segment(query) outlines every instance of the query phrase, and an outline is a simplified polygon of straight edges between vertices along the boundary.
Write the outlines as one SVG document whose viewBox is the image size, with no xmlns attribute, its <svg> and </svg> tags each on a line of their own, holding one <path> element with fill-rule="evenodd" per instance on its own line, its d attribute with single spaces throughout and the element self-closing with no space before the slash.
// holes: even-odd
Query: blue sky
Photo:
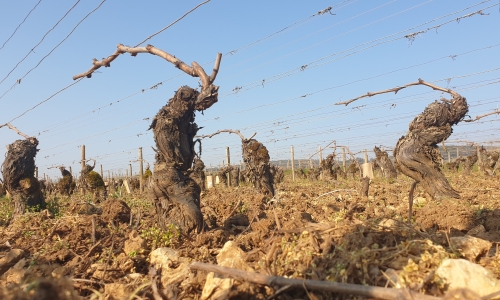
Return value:
<svg viewBox="0 0 500 300">
<path fill-rule="evenodd" d="M 147 41 L 188 63 L 196 60 L 210 73 L 217 52 L 224 53 L 215 84 L 220 86 L 219 102 L 195 118 L 204 135 L 223 129 L 238 129 L 247 137 L 257 132 L 256 138 L 267 146 L 273 160 L 290 158 L 290 145 L 295 147 L 295 158 L 305 159 L 335 139 L 339 145 L 348 145 L 354 153 L 381 144 L 390 150 L 407 130 L 409 122 L 429 104 L 444 95 L 424 87 L 412 87 L 397 93 L 362 99 L 346 107 L 333 104 L 367 93 L 406 84 L 421 78 L 441 86 L 453 88 L 468 99 L 472 117 L 497 109 L 499 101 L 500 71 L 499 1 L 452 0 L 247 1 L 211 0 L 170 28 Z M 197 79 L 184 74 L 162 59 L 148 54 L 122 55 L 111 64 L 111 68 L 100 68 L 90 80 L 86 78 L 11 123 L 23 132 L 37 137 L 40 142 L 37 160 L 40 174 L 60 175 L 57 170 L 46 168 L 56 165 L 65 165 L 79 171 L 80 145 L 86 144 L 87 158 L 96 158 L 106 172 L 124 173 L 130 163 L 137 169 L 137 148 L 143 147 L 145 160 L 153 165 L 153 134 L 147 130 L 150 120 L 181 85 L 198 86 Z M 203 1 L 105 1 L 102 6 L 83 21 L 65 41 L 17 84 L 16 80 L 22 77 L 70 33 L 77 23 L 100 4 L 102 0 L 80 1 L 34 51 L 30 52 L 43 36 L 77 1 L 42 1 L 0 51 L 0 82 L 29 53 L 28 57 L 0 84 L 0 124 L 6 123 L 73 82 L 72 76 L 90 69 L 92 58 L 101 59 L 113 53 L 118 43 L 133 46 L 172 22 Z M 448 144 L 466 140 L 490 144 L 498 139 L 500 116 L 490 116 L 478 122 L 457 124 Z M 225 158 L 225 146 L 231 147 L 231 163 L 239 163 L 241 156 L 239 136 L 223 134 L 203 141 L 202 158 L 207 166 L 220 164 Z M 0 13 L 0 48 L 39 0 L 3 1 Z M 5 127 L 0 129 L 0 150 L 3 157 L 7 145 L 20 137 Z M 484 14 L 455 20 L 482 9 Z M 333 15 L 316 13 L 331 6 Z M 411 40 L 404 36 L 422 31 Z M 333 150 L 325 149 L 323 157 Z M 162 82 L 155 90 L 149 88 Z"/>
</svg>

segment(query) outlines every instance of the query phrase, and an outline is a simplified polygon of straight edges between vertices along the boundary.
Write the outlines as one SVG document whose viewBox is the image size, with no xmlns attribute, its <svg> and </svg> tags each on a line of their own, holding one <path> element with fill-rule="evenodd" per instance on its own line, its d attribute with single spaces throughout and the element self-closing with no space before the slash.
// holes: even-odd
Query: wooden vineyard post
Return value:
<svg viewBox="0 0 500 300">
<path fill-rule="evenodd" d="M 85 164 L 86 160 L 85 155 L 85 145 L 82 145 L 81 148 L 81 174 L 83 175 L 83 172 L 85 168 Z M 81 193 L 83 194 L 85 190 L 84 189 L 83 184 L 81 188 Z M 83 177 L 82 175 L 81 178 L 83 181 Z"/>
<path fill-rule="evenodd" d="M 291 146 L 291 158 L 292 174 L 292 181 L 295 181 L 295 169 L 294 164 L 295 166 L 294 161 L 294 148 L 295 147 Z"/>
<path fill-rule="evenodd" d="M 458 159 L 460 155 L 459 152 L 459 148 L 457 145 L 456 150 L 456 158 Z"/>
<path fill-rule="evenodd" d="M 318 150 L 319 162 L 320 166 L 322 161 L 323 160 L 322 157 L 322 150 L 321 146 L 319 146 Z"/>
<path fill-rule="evenodd" d="M 35 167 L 35 178 L 38 178 L 38 167 Z"/>
<path fill-rule="evenodd" d="M 227 166 L 230 167 L 230 151 L 229 147 L 226 147 L 226 156 Z M 232 179 L 231 172 L 227 172 L 227 186 L 230 187 L 232 186 Z"/>
<path fill-rule="evenodd" d="M 129 172 L 130 178 L 133 176 L 132 171 L 132 166 L 133 165 L 129 164 Z"/>
<path fill-rule="evenodd" d="M 143 185 L 144 187 L 143 178 L 143 158 L 142 147 L 139 147 L 138 151 L 139 169 L 139 170 L 140 190 L 139 188 L 141 194 L 143 191 Z"/>
<path fill-rule="evenodd" d="M 364 178 L 367 177 L 370 179 L 372 179 L 374 178 L 372 166 L 369 162 L 368 157 L 367 151 L 368 150 L 364 149 L 364 163 L 362 166 L 362 177 L 363 175 L 362 181 L 363 183 Z"/>
<path fill-rule="evenodd" d="M 481 154 L 480 147 L 478 146 L 476 146 L 477 156 L 477 160 L 478 172 L 481 172 L 482 159 Z"/>
<path fill-rule="evenodd" d="M 342 151 L 343 167 L 344 172 L 347 172 L 346 159 L 346 150 L 343 146 Z"/>
<path fill-rule="evenodd" d="M 449 163 L 451 163 L 451 152 L 449 151 L 447 151 L 448 160 L 446 161 Z"/>
<path fill-rule="evenodd" d="M 108 182 L 111 178 L 110 172 L 108 169 L 107 174 L 108 172 L 107 176 Z"/>
<path fill-rule="evenodd" d="M 69 170 L 72 175 L 73 175 L 72 168 L 70 165 Z"/>
</svg>

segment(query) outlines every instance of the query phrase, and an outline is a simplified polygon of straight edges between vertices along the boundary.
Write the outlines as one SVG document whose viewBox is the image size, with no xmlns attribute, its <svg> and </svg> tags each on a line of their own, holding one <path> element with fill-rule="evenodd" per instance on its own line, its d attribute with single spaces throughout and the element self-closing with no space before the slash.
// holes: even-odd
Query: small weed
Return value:
<svg viewBox="0 0 500 300">
<path fill-rule="evenodd" d="M 54 250 L 56 250 L 69 249 L 70 247 L 69 243 L 66 242 L 62 240 L 60 241 L 56 241 L 58 242 L 54 243 L 54 247 L 53 245 Z"/>
<path fill-rule="evenodd" d="M 36 234 L 36 232 L 34 231 L 27 231 L 23 233 L 24 237 L 28 238 Z"/>
<path fill-rule="evenodd" d="M 345 218 L 345 217 L 347 210 L 343 209 L 344 210 L 341 210 L 332 215 L 333 216 L 328 217 L 328 220 L 331 222 L 337 223 Z"/>
<path fill-rule="evenodd" d="M 25 211 L 29 213 L 39 212 L 44 209 L 44 205 L 37 205 L 33 206 L 26 206 L 26 207 Z"/>
<path fill-rule="evenodd" d="M 145 239 L 147 243 L 151 250 L 161 247 L 165 247 L 173 245 L 176 243 L 180 235 L 179 229 L 174 225 L 172 224 L 168 226 L 167 230 L 164 230 L 155 226 L 150 228 L 145 229 L 141 231 L 140 236 Z"/>
<path fill-rule="evenodd" d="M 6 225 L 11 218 L 13 213 L 13 206 L 9 198 L 5 197 L 1 197 L 0 200 L 0 225 Z"/>
<path fill-rule="evenodd" d="M 62 216 L 63 214 L 63 210 L 59 200 L 57 197 L 55 197 L 51 200 L 46 202 L 46 209 L 56 218 L 58 218 Z"/>
</svg>

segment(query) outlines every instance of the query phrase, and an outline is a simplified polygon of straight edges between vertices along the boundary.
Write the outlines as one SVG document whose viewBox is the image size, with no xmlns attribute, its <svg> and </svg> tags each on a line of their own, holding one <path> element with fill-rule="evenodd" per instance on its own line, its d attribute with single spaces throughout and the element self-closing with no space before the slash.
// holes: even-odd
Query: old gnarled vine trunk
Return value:
<svg viewBox="0 0 500 300">
<path fill-rule="evenodd" d="M 14 215 L 19 215 L 24 213 L 26 206 L 42 208 L 44 202 L 44 198 L 40 188 L 40 183 L 34 175 L 35 171 L 35 159 L 37 151 L 38 140 L 33 137 L 22 140 L 18 140 L 7 146 L 7 154 L 4 162 L 2 171 L 5 189 L 11 194 L 14 205 Z"/>
<path fill-rule="evenodd" d="M 399 171 L 415 180 L 410 190 L 409 197 L 409 215 L 408 222 L 411 222 L 412 213 L 413 195 L 416 185 L 420 184 L 431 197 L 444 196 L 456 198 L 460 198 L 459 193 L 453 189 L 440 169 L 441 157 L 437 144 L 447 139 L 452 134 L 452 126 L 462 121 L 468 111 L 468 105 L 465 98 L 452 90 L 443 88 L 427 82 L 419 78 L 418 81 L 394 88 L 376 92 L 371 92 L 353 99 L 347 101 L 336 103 L 347 105 L 359 99 L 392 92 L 396 93 L 403 89 L 411 86 L 422 85 L 427 86 L 435 90 L 447 93 L 453 96 L 451 100 L 443 99 L 434 102 L 428 105 L 423 112 L 416 117 L 410 124 L 408 133 L 400 138 L 393 152 L 395 159 L 395 166 Z"/>
<path fill-rule="evenodd" d="M 76 183 L 74 182 L 72 174 L 67 170 L 63 167 L 62 166 L 58 169 L 60 169 L 62 177 L 57 183 L 57 187 L 61 195 L 69 196 L 72 194 L 76 187 Z"/>
<path fill-rule="evenodd" d="M 81 172 L 81 185 L 84 191 L 89 191 L 93 193 L 94 201 L 98 202 L 98 201 L 107 199 L 107 192 L 103 178 L 97 172 L 93 171 L 96 163 L 93 159 L 93 166 L 86 164 Z"/>
<path fill-rule="evenodd" d="M 153 202 L 155 206 L 159 225 L 165 228 L 170 224 L 174 224 L 187 232 L 195 230 L 199 233 L 203 227 L 203 218 L 200 207 L 200 198 L 201 188 L 193 177 L 191 169 L 195 155 L 194 143 L 193 139 L 199 129 L 195 122 L 195 111 L 202 111 L 212 106 L 217 100 L 217 87 L 213 87 L 209 93 L 198 91 L 184 85 L 175 94 L 166 105 L 162 107 L 155 117 L 150 127 L 153 131 L 156 145 L 155 168 L 152 186 Z"/>
<path fill-rule="evenodd" d="M 397 178 L 397 173 L 396 169 L 389 158 L 387 152 L 375 146 L 374 148 L 375 156 L 376 154 L 376 159 L 382 170 L 382 172 L 385 178 L 389 179 L 393 179 Z"/>
<path fill-rule="evenodd" d="M 246 139 L 242 141 L 242 153 L 246 168 L 248 177 L 250 180 L 260 192 L 267 194 L 273 197 L 275 195 L 273 173 L 271 170 L 270 159 L 269 153 L 266 147 L 261 143 L 254 139 Z"/>
<path fill-rule="evenodd" d="M 173 64 L 177 68 L 191 76 L 200 78 L 202 84 L 200 92 L 186 86 L 180 87 L 166 105 L 162 107 L 155 117 L 150 127 L 153 131 L 156 145 L 156 160 L 151 189 L 159 225 L 164 228 L 171 224 L 175 224 L 185 231 L 189 232 L 193 230 L 200 232 L 203 227 L 203 219 L 200 208 L 200 186 L 194 179 L 192 166 L 194 157 L 194 143 L 193 139 L 198 129 L 194 121 L 194 112 L 206 110 L 217 101 L 218 93 L 218 87 L 213 85 L 219 69 L 222 54 L 218 52 L 212 72 L 209 77 L 200 65 L 194 62 L 189 66 L 173 55 L 151 45 L 144 47 L 130 47 L 119 43 L 116 52 L 101 61 L 94 60 L 93 66 L 89 71 L 73 76 L 74 81 L 85 76 L 90 77 L 94 71 L 103 66 L 109 67 L 111 62 L 124 53 L 129 53 L 134 56 L 140 53 L 147 53 L 158 56 Z"/>
<path fill-rule="evenodd" d="M 455 94 L 452 100 L 436 101 L 432 103 L 425 108 L 424 112 L 417 116 L 410 124 L 408 134 L 400 138 L 394 150 L 394 154 L 396 166 L 401 172 L 410 177 L 420 184 L 423 188 L 431 197 L 444 196 L 456 198 L 460 198 L 459 193 L 453 189 L 445 177 L 440 168 L 441 156 L 437 144 L 448 138 L 452 132 L 452 127 L 463 119 L 468 111 L 468 106 L 465 98 Z"/>
</svg>

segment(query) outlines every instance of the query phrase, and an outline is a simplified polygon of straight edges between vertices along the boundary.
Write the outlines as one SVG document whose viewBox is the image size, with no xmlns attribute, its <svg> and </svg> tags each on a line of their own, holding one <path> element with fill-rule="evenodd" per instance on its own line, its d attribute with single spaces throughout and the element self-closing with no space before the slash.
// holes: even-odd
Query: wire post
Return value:
<svg viewBox="0 0 500 300">
<path fill-rule="evenodd" d="M 346 150 L 344 146 L 342 149 L 343 166 L 343 168 L 345 173 L 347 169 L 346 162 Z"/>
<path fill-rule="evenodd" d="M 103 173 L 103 168 L 101 163 L 100 168 L 100 172 L 101 178 L 104 178 Z"/>
<path fill-rule="evenodd" d="M 291 158 L 292 174 L 292 181 L 295 181 L 295 176 L 294 159 L 294 148 L 295 147 L 291 146 Z"/>
<path fill-rule="evenodd" d="M 142 147 L 139 147 L 138 151 L 139 165 L 139 173 L 140 189 L 140 193 L 144 192 L 143 191 L 143 184 L 144 186 L 143 179 L 143 158 Z"/>
<path fill-rule="evenodd" d="M 318 153 L 319 157 L 319 163 L 321 166 L 322 158 L 322 149 L 320 145 L 319 148 L 317 149 L 319 149 Z"/>
<path fill-rule="evenodd" d="M 129 164 L 129 170 L 130 178 L 132 178 L 132 166 L 133 165 Z"/>
<path fill-rule="evenodd" d="M 367 151 L 368 150 L 364 149 L 364 163 L 368 163 L 368 156 Z"/>
<path fill-rule="evenodd" d="M 35 167 L 35 178 L 39 179 L 38 178 L 38 167 Z"/>
<path fill-rule="evenodd" d="M 449 151 L 447 151 L 448 159 L 448 163 L 451 163 L 451 152 Z"/>
<path fill-rule="evenodd" d="M 81 148 L 81 177 L 83 176 L 83 172 L 85 168 L 85 160 L 86 162 L 85 155 L 85 145 L 82 145 Z M 82 184 L 81 191 L 83 195 L 84 193 L 84 188 Z M 81 178 L 82 180 L 84 179 L 82 178 Z"/>
<path fill-rule="evenodd" d="M 227 166 L 230 167 L 230 151 L 229 147 L 226 147 L 226 156 Z M 231 171 L 230 171 L 228 172 L 227 173 L 227 183 L 228 187 L 231 187 L 232 185 Z"/>
<path fill-rule="evenodd" d="M 478 160 L 477 159 L 478 172 L 480 172 L 482 168 L 481 169 L 482 161 L 480 147 L 478 146 L 476 146 L 476 148 Z"/>
</svg>

